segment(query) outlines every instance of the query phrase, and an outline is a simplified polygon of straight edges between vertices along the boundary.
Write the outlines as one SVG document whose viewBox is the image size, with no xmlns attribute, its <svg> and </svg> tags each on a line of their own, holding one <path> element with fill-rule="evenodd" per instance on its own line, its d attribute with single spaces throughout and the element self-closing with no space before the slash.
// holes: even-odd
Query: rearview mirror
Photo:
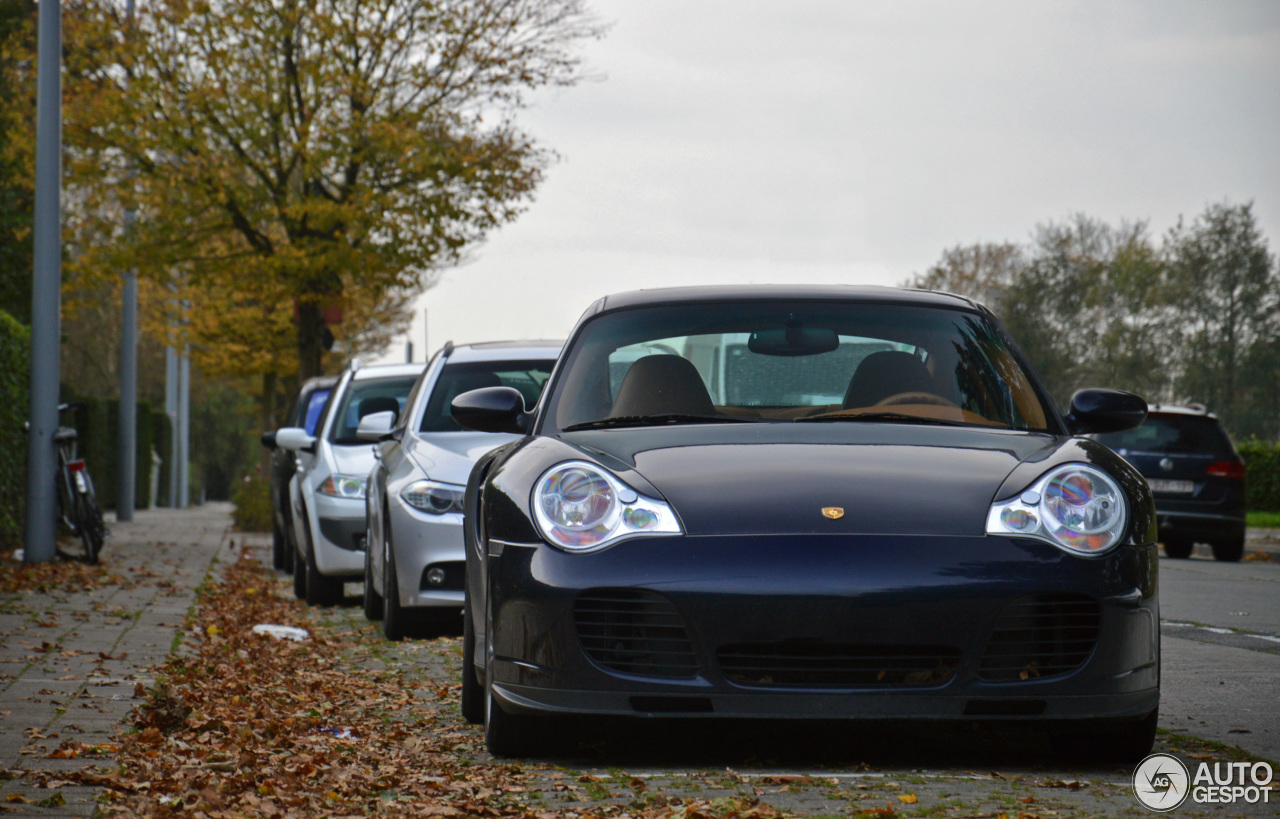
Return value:
<svg viewBox="0 0 1280 819">
<path fill-rule="evenodd" d="M 793 357 L 813 355 L 834 351 L 840 346 L 837 334 L 832 329 L 803 327 L 789 323 L 785 328 L 774 330 L 765 330 L 752 333 L 748 340 L 748 348 L 751 352 L 763 355 Z"/>
<path fill-rule="evenodd" d="M 1072 396 L 1070 409 L 1066 417 L 1068 429 L 1074 435 L 1092 434 L 1124 431 L 1138 426 L 1146 419 L 1148 408 L 1146 401 L 1135 394 L 1113 389 L 1092 388 L 1078 391 Z"/>
<path fill-rule="evenodd" d="M 308 434 L 305 429 L 296 427 L 285 427 L 276 431 L 275 438 L 277 446 L 293 451 L 302 451 L 311 452 L 315 451 L 316 438 Z"/>
<path fill-rule="evenodd" d="M 379 441 L 391 430 L 396 418 L 396 413 L 391 411 L 369 413 L 361 418 L 356 433 L 356 438 L 361 441 L 373 443 Z"/>
<path fill-rule="evenodd" d="M 510 387 L 488 387 L 467 392 L 455 397 L 451 404 L 452 417 L 462 427 L 473 430 L 487 432 L 502 432 L 523 434 L 530 416 L 526 413 L 522 393 Z"/>
</svg>

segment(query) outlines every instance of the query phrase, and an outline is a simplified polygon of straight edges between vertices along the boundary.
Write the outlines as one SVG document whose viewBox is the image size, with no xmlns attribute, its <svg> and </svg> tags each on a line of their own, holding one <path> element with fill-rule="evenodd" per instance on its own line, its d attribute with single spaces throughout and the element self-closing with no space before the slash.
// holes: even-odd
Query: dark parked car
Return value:
<svg viewBox="0 0 1280 819">
<path fill-rule="evenodd" d="M 529 409 L 517 391 L 497 386 L 465 393 L 453 401 L 453 417 L 471 429 L 522 433 L 522 437 L 479 459 L 468 481 L 465 500 L 466 580 L 462 698 L 465 717 L 484 722 L 487 746 L 499 756 L 532 752 L 551 735 L 542 722 L 564 714 L 688 717 L 1034 720 L 1106 755 L 1138 760 L 1152 747 L 1160 694 L 1155 508 L 1148 484 L 1130 464 L 1085 434 L 1136 427 L 1147 413 L 1142 398 L 1113 390 L 1083 390 L 1062 417 L 990 312 L 960 296 L 888 288 L 751 286 L 650 290 L 602 298 L 579 320 L 537 406 Z"/>
<path fill-rule="evenodd" d="M 288 573 L 293 572 L 295 548 L 292 541 L 292 519 L 289 484 L 297 473 L 298 460 L 295 452 L 277 446 L 275 439 L 276 430 L 261 433 L 262 444 L 272 450 L 270 491 L 273 514 L 273 566 Z M 284 427 L 303 427 L 309 435 L 313 433 L 325 405 L 338 379 L 335 375 L 309 379 L 304 383 L 285 417 Z"/>
<path fill-rule="evenodd" d="M 1188 558 L 1196 542 L 1209 543 L 1217 561 L 1239 561 L 1243 555 L 1246 523 L 1246 466 L 1217 418 L 1201 406 L 1155 406 L 1141 426 L 1129 430 L 1093 436 L 1133 464 L 1149 481 L 1155 497 L 1160 539 L 1169 557 Z"/>
</svg>

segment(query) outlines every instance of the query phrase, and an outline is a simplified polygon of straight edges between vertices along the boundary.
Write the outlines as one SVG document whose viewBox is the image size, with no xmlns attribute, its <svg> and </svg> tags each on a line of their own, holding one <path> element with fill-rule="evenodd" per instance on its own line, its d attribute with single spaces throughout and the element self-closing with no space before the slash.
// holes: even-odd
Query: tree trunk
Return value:
<svg viewBox="0 0 1280 819">
<path fill-rule="evenodd" d="M 321 305 L 316 301 L 300 300 L 298 308 L 299 317 L 297 331 L 300 385 L 309 379 L 320 376 L 323 350 L 323 335 L 325 327 Z"/>
</svg>

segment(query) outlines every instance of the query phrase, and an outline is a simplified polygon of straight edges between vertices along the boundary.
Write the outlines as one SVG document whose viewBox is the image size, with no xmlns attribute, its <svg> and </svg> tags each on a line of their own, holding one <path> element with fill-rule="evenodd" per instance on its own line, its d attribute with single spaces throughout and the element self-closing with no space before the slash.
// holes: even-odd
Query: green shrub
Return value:
<svg viewBox="0 0 1280 819">
<path fill-rule="evenodd" d="M 233 518 L 236 526 L 241 531 L 268 532 L 272 530 L 273 522 L 269 480 L 253 477 L 247 477 L 242 481 L 237 483 L 232 499 L 235 506 Z"/>
<path fill-rule="evenodd" d="M 1248 506 L 1250 510 L 1280 512 L 1280 444 L 1251 439 L 1240 443 L 1237 447 L 1246 464 L 1247 480 Z"/>
<path fill-rule="evenodd" d="M 20 547 L 22 541 L 26 491 L 27 443 L 24 425 L 29 409 L 30 329 L 0 309 L 0 362 L 4 362 L 0 369 L 0 549 L 6 550 Z"/>
</svg>

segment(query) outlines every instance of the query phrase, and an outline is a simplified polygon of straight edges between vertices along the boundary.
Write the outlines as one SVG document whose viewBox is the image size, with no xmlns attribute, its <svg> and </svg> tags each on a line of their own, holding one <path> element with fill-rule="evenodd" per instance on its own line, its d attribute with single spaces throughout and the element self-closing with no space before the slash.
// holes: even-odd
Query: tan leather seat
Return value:
<svg viewBox="0 0 1280 819">
<path fill-rule="evenodd" d="M 691 361 L 676 355 L 656 354 L 640 358 L 631 365 L 623 379 L 609 417 L 639 416 L 674 413 L 680 414 L 711 415 L 717 414 L 701 376 Z"/>
<path fill-rule="evenodd" d="M 843 408 L 874 406 L 887 397 L 906 392 L 936 393 L 937 389 L 932 376 L 923 363 L 914 355 L 898 351 L 880 351 L 867 356 L 859 365 L 851 379 L 842 404 Z"/>
</svg>

